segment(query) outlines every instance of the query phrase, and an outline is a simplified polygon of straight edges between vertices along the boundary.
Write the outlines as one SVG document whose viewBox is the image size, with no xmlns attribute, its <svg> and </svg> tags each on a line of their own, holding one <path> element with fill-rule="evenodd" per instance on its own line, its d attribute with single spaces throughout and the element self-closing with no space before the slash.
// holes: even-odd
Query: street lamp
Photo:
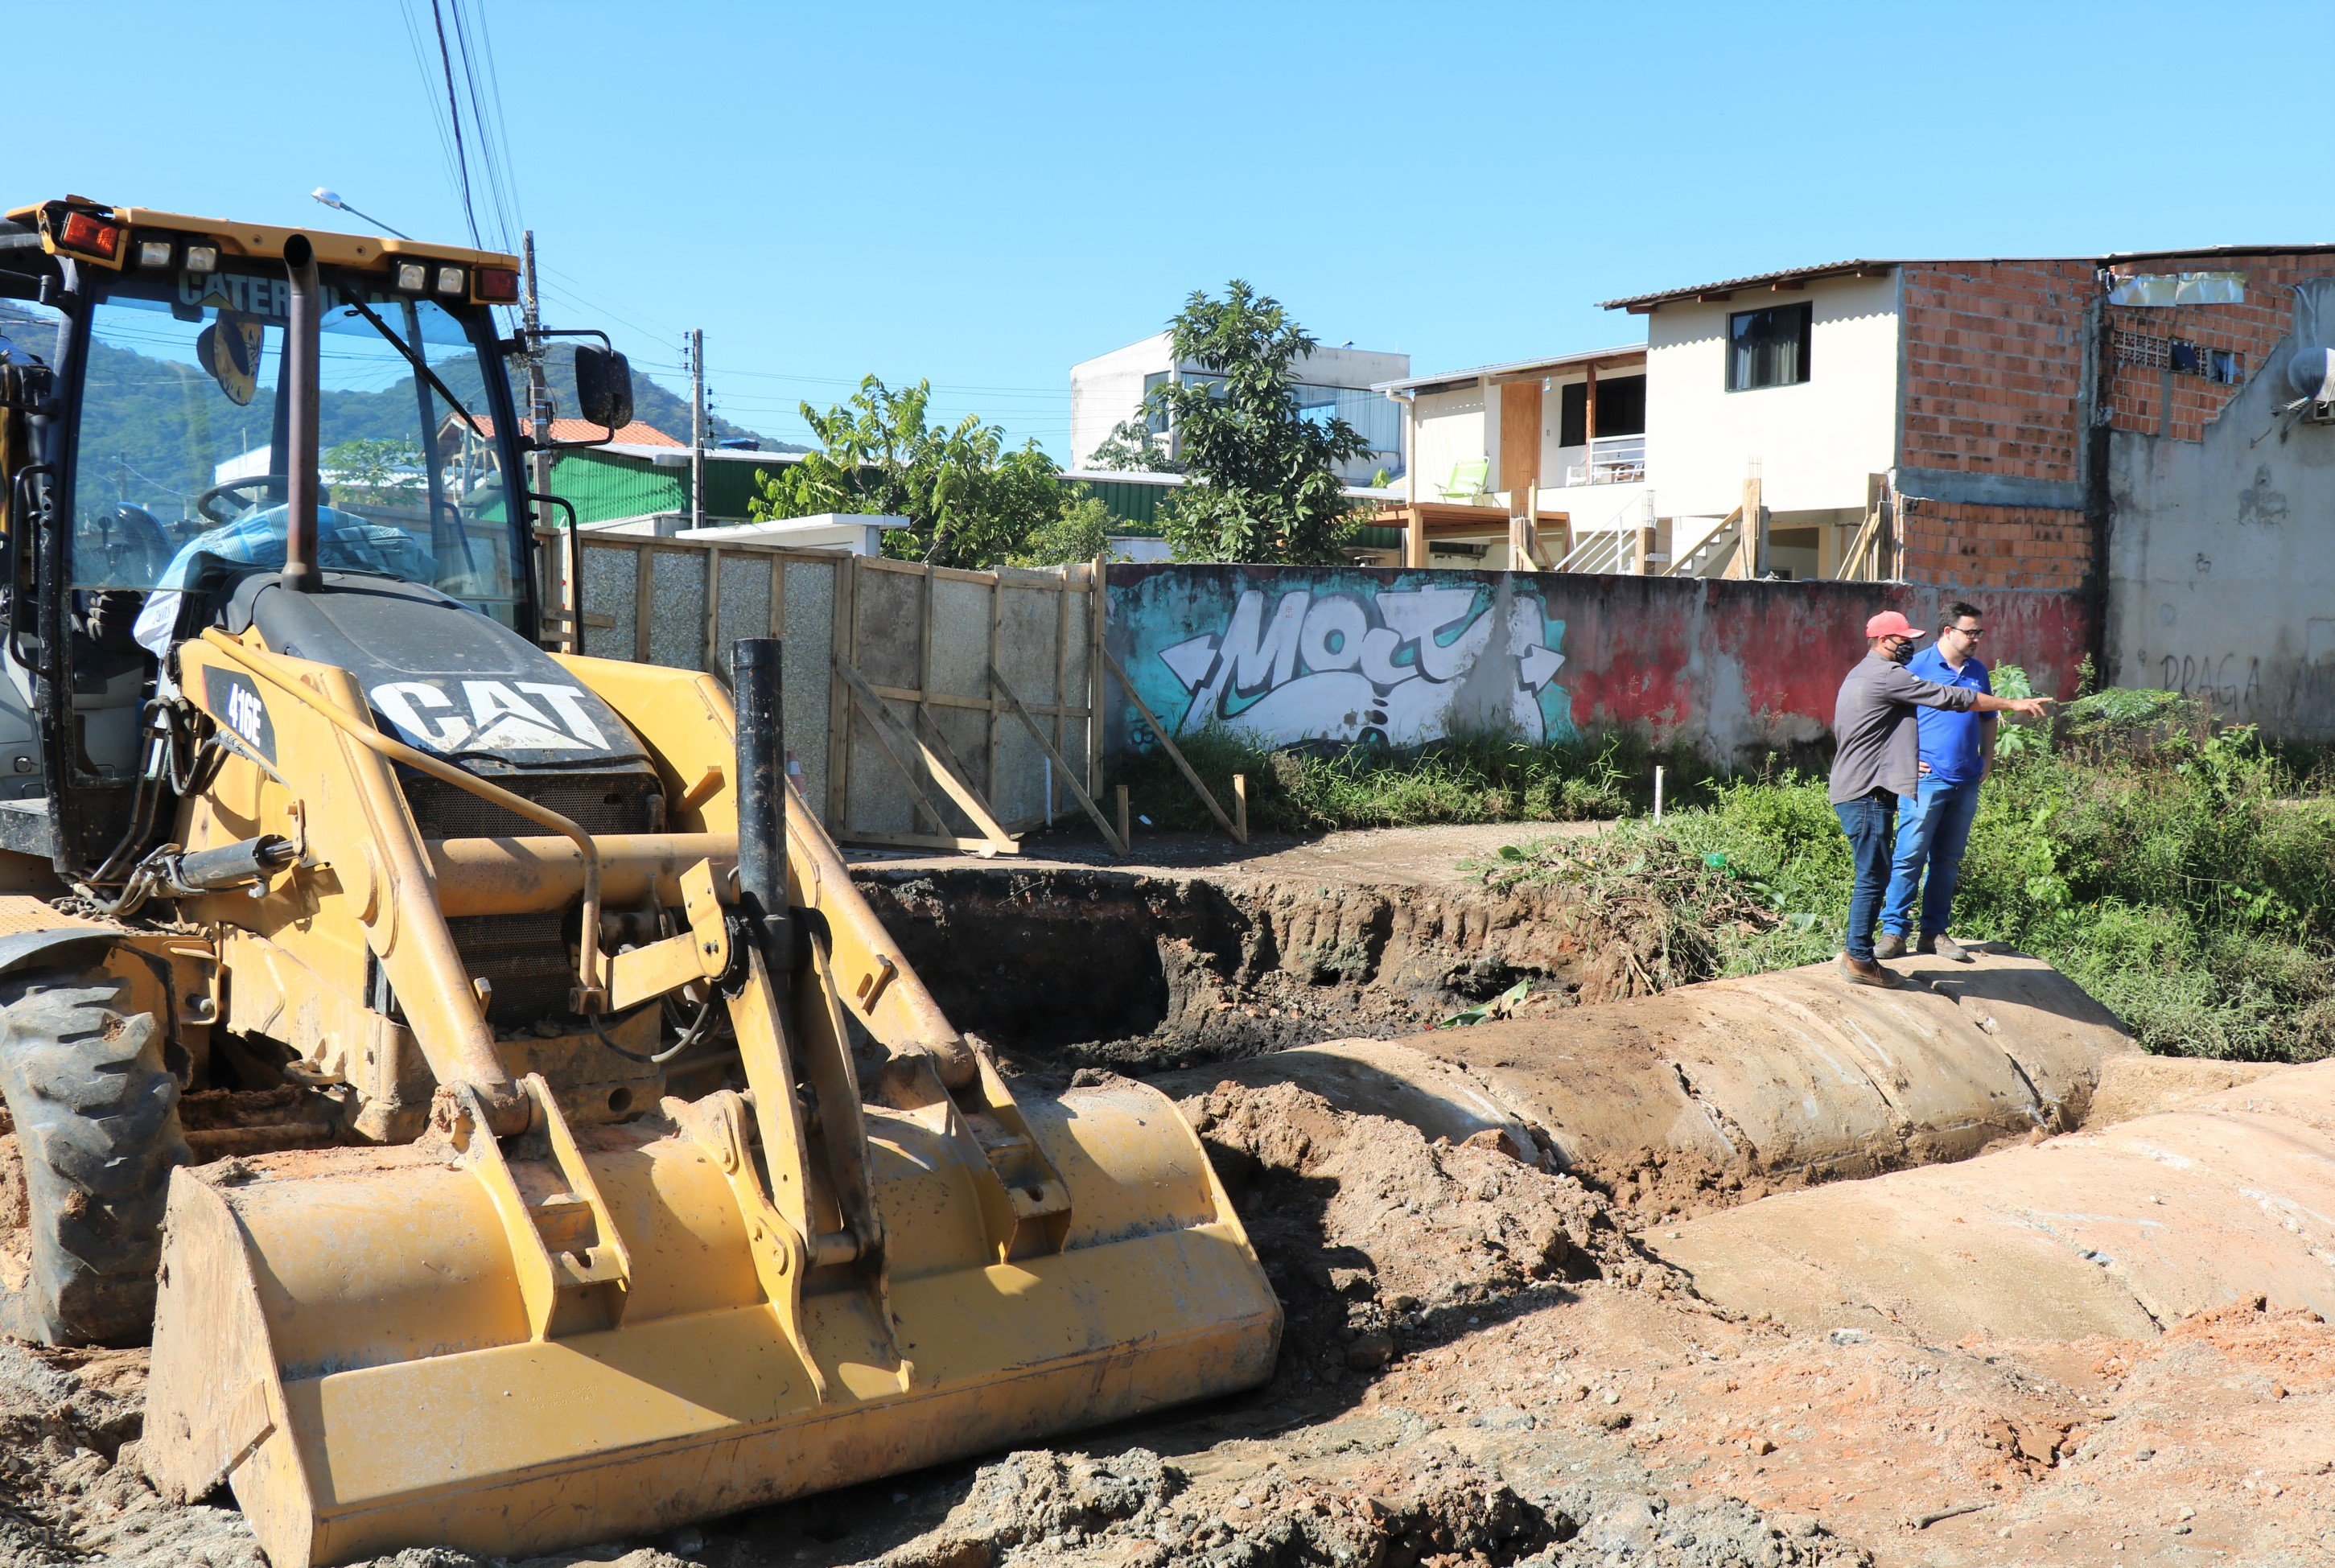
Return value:
<svg viewBox="0 0 2335 1568">
<path fill-rule="evenodd" d="M 346 212 L 398 237 L 412 240 L 412 237 L 399 230 L 348 204 L 334 190 L 320 186 L 311 192 L 312 198 L 322 204 L 335 210 Z"/>
</svg>

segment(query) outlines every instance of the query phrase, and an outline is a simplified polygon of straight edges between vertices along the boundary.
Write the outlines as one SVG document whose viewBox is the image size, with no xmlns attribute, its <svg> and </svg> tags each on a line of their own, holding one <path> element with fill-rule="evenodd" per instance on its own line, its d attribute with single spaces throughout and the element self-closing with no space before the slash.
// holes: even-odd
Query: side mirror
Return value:
<svg viewBox="0 0 2335 1568">
<path fill-rule="evenodd" d="M 624 354 L 613 349 L 579 343 L 574 353 L 574 374 L 577 395 L 579 418 L 613 431 L 631 422 L 634 416 L 634 393 L 629 363 Z"/>
</svg>

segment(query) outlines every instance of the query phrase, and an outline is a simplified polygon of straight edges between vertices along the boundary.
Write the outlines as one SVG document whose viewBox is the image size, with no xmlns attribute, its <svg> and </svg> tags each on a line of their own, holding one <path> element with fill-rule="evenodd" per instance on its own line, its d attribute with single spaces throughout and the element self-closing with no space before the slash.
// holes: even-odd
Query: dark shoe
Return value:
<svg viewBox="0 0 2335 1568">
<path fill-rule="evenodd" d="M 1905 982 L 1874 960 L 1856 960 L 1844 952 L 1837 959 L 1838 969 L 1843 978 L 1849 983 L 1884 989 L 1897 989 L 1904 986 Z"/>
<path fill-rule="evenodd" d="M 1920 939 L 1915 950 L 1917 953 L 1935 956 L 1953 962 L 1963 963 L 1974 962 L 1972 953 L 1949 935 L 1943 934 L 1924 934 Z M 1876 943 L 1876 955 L 1880 945 Z"/>
<path fill-rule="evenodd" d="M 1905 937 L 1899 934 L 1884 930 L 1876 936 L 1874 946 L 1874 955 L 1876 960 L 1888 960 L 1903 957 L 1907 950 Z"/>
</svg>

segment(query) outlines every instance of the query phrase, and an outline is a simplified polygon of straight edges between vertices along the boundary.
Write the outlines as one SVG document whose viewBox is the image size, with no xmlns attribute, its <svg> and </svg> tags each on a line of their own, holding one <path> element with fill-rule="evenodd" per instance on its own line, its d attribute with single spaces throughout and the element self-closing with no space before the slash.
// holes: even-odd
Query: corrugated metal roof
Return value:
<svg viewBox="0 0 2335 1568">
<path fill-rule="evenodd" d="M 686 449 L 686 444 L 643 421 L 635 420 L 615 431 L 615 441 L 594 444 Z M 582 420 L 555 417 L 551 422 L 552 439 L 558 441 L 590 441 L 606 432 L 607 427 Z M 491 417 L 480 415 L 474 421 L 483 437 L 492 439 L 494 422 Z M 532 433 L 534 421 L 522 418 L 519 424 L 523 433 Z"/>
<path fill-rule="evenodd" d="M 1647 350 L 1643 343 L 1470 368 L 1372 384 L 1371 390 L 1390 393 L 1449 383 L 1463 382 L 1484 378 L 1519 376 L 1536 371 L 1558 370 L 1603 360 L 1642 357 Z"/>
<path fill-rule="evenodd" d="M 1599 302 L 1602 309 L 1627 308 L 1642 310 L 1658 305 L 1782 282 L 1798 282 L 1862 272 L 1880 273 L 1907 263 L 1895 259 L 1854 258 L 1815 266 L 1796 267 Z"/>
<path fill-rule="evenodd" d="M 2131 262 L 2213 258 L 2258 255 L 2313 255 L 2335 252 L 2335 243 L 2314 243 L 2300 245 L 2227 245 L 2084 256 L 2047 256 L 1888 258 L 1858 258 L 1785 269 L 1600 302 L 1602 308 L 1643 311 L 1660 305 L 1783 282 L 1809 281 L 1863 271 L 1879 272 L 1905 266 L 1955 266 L 2050 262 L 2071 262 L 2105 266 Z"/>
</svg>

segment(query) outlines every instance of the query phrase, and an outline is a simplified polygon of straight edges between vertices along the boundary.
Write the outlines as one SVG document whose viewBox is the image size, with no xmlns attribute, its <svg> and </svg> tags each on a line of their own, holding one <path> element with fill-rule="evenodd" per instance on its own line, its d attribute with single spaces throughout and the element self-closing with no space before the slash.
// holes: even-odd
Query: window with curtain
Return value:
<svg viewBox="0 0 2335 1568">
<path fill-rule="evenodd" d="M 1809 380 L 1812 305 L 1800 303 L 1730 315 L 1727 391 L 1752 390 L 1801 383 Z"/>
</svg>

